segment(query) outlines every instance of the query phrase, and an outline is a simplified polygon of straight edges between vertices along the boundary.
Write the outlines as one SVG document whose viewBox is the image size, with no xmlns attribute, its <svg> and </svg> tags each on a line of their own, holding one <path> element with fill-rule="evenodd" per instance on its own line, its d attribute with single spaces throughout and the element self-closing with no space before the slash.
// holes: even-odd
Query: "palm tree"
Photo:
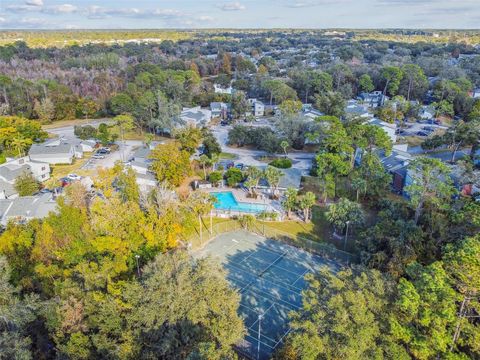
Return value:
<svg viewBox="0 0 480 360">
<path fill-rule="evenodd" d="M 298 190 L 297 190 L 293 188 L 288 188 L 286 191 L 285 195 L 285 199 L 283 200 L 282 205 L 287 211 L 287 215 L 289 219 L 291 219 L 291 215 L 293 210 L 294 210 L 297 205 L 297 200 Z"/>
<path fill-rule="evenodd" d="M 17 157 L 18 156 L 22 156 L 24 155 L 24 151 L 30 144 L 31 146 L 31 140 L 22 138 L 23 137 L 14 137 L 10 143 L 10 147 L 16 150 Z"/>
<path fill-rule="evenodd" d="M 246 172 L 248 179 L 245 183 L 246 184 L 248 183 L 250 186 L 245 185 L 251 190 L 251 192 L 252 197 L 255 197 L 255 193 L 254 189 L 257 187 L 260 180 L 262 176 L 262 171 L 258 168 L 253 166 L 248 168 L 247 172 Z"/>
<path fill-rule="evenodd" d="M 289 145 L 288 141 L 284 140 L 280 143 L 280 147 L 283 149 L 285 156 L 286 158 L 287 156 L 287 150 L 289 146 Z"/>
<path fill-rule="evenodd" d="M 303 210 L 305 223 L 309 223 L 310 221 L 310 211 L 313 205 L 315 204 L 316 200 L 315 194 L 312 192 L 307 192 L 306 194 L 301 197 L 299 203 L 299 207 Z"/>
<path fill-rule="evenodd" d="M 200 238 L 202 242 L 202 216 L 206 215 L 212 210 L 213 206 L 214 200 L 213 196 L 208 193 L 200 191 L 196 191 L 191 193 L 187 200 L 187 206 L 192 212 L 194 214 L 198 217 Z"/>
<path fill-rule="evenodd" d="M 279 182 L 283 174 L 282 171 L 274 167 L 270 166 L 269 166 L 265 169 L 264 173 L 264 177 L 268 181 L 270 188 L 272 188 L 273 192 L 272 193 L 272 197 L 275 197 L 276 190 L 279 184 Z"/>
<path fill-rule="evenodd" d="M 199 162 L 202 166 L 202 167 L 204 174 L 204 180 L 208 179 L 207 178 L 206 168 L 207 166 L 211 161 L 209 157 L 203 154 L 199 158 Z"/>
</svg>

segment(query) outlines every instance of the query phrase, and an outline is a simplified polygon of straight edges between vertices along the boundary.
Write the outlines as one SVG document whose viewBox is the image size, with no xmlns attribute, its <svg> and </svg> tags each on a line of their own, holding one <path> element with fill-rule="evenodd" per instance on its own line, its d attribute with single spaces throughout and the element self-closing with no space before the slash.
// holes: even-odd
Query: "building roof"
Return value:
<svg viewBox="0 0 480 360">
<path fill-rule="evenodd" d="M 20 197 L 13 199 L 0 200 L 0 214 L 2 223 L 6 224 L 10 218 L 23 218 L 27 219 L 36 218 L 44 218 L 51 212 L 55 211 L 57 208 L 57 203 L 54 201 L 51 193 L 44 194 L 31 196 Z"/>
<path fill-rule="evenodd" d="M 58 145 L 49 145 L 48 143 L 38 144 L 33 144 L 30 149 L 29 155 L 53 155 L 51 156 L 60 155 L 71 155 L 73 145 L 67 142 L 63 142 Z"/>
<path fill-rule="evenodd" d="M 17 193 L 17 192 L 12 184 L 8 182 L 1 180 L 0 181 L 0 193 L 4 193 L 6 197 L 9 197 Z"/>
<path fill-rule="evenodd" d="M 21 165 L 11 164 L 7 164 L 3 166 L 0 166 L 0 177 L 1 177 L 7 181 L 13 181 L 23 173 L 26 172 L 30 173 L 31 171 L 30 167 L 26 164 Z"/>
<path fill-rule="evenodd" d="M 151 152 L 151 150 L 150 148 L 146 146 L 142 146 L 135 151 L 134 156 L 133 154 L 134 159 L 138 158 L 147 159 Z M 135 161 L 137 161 L 136 159 Z"/>
</svg>

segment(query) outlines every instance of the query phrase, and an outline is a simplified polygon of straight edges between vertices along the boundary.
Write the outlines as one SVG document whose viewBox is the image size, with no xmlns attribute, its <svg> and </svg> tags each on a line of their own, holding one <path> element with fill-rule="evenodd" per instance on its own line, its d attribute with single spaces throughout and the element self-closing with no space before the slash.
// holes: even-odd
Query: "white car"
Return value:
<svg viewBox="0 0 480 360">
<path fill-rule="evenodd" d="M 94 153 L 96 154 L 92 155 L 92 158 L 95 159 L 104 159 L 105 157 L 106 156 L 98 153 Z"/>
<path fill-rule="evenodd" d="M 76 181 L 81 180 L 81 176 L 80 176 L 76 174 L 72 173 L 73 174 L 69 174 L 68 173 L 67 178 L 73 181 Z"/>
</svg>

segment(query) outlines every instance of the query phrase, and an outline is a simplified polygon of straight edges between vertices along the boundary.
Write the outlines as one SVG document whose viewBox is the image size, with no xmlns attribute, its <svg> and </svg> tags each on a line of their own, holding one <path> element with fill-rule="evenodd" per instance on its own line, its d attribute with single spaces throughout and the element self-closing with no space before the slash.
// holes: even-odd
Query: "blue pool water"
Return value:
<svg viewBox="0 0 480 360">
<path fill-rule="evenodd" d="M 214 209 L 236 211 L 248 213 L 259 213 L 267 209 L 266 205 L 262 204 L 246 203 L 241 202 L 237 202 L 231 191 L 226 192 L 222 192 L 213 193 L 211 194 L 217 199 L 214 205 Z"/>
</svg>

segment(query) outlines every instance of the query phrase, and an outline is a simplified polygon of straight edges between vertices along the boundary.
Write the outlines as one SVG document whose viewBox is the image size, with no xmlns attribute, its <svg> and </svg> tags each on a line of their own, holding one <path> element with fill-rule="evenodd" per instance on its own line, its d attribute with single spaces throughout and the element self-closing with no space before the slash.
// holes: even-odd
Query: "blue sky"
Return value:
<svg viewBox="0 0 480 360">
<path fill-rule="evenodd" d="M 480 28 L 480 0 L 240 0 L 236 1 L 214 0 L 170 0 L 164 1 L 140 0 L 0 0 L 0 29 L 74 29 L 93 28 L 97 29 L 148 28 L 342 28 Z"/>
</svg>

